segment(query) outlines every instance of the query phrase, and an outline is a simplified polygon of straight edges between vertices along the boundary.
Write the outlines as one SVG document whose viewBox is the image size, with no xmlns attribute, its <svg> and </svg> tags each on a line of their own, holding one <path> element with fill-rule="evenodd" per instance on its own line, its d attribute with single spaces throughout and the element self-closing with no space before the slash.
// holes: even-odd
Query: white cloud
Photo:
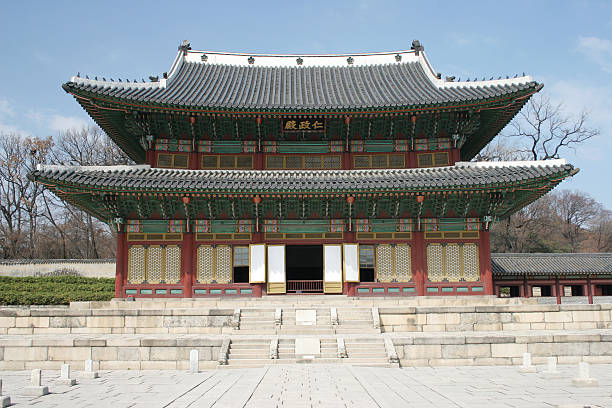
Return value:
<svg viewBox="0 0 612 408">
<path fill-rule="evenodd" d="M 48 126 L 51 130 L 58 131 L 64 131 L 68 129 L 79 129 L 83 127 L 88 125 L 88 122 L 78 117 L 64 116 L 55 114 L 50 117 Z"/>
<path fill-rule="evenodd" d="M 578 51 L 584 54 L 588 58 L 599 65 L 602 70 L 612 73 L 612 41 L 608 39 L 596 37 L 581 37 L 578 38 Z"/>
<path fill-rule="evenodd" d="M 2 99 L 0 99 L 0 116 L 13 116 L 14 112 L 10 105 L 8 100 Z"/>
</svg>

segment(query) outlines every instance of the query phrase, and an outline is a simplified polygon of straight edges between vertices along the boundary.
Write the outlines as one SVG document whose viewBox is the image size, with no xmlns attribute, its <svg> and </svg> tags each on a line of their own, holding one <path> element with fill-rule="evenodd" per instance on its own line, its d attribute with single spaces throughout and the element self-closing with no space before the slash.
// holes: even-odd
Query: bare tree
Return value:
<svg viewBox="0 0 612 408">
<path fill-rule="evenodd" d="M 585 230 L 588 225 L 602 210 L 602 206 L 587 194 L 578 191 L 562 190 L 556 196 L 556 198 L 552 204 L 552 208 L 563 223 L 560 224 L 562 236 L 567 240 L 572 252 L 577 252 L 581 243 L 585 238 Z"/>
<path fill-rule="evenodd" d="M 532 160 L 541 160 L 556 159 L 560 157 L 560 152 L 564 149 L 574 149 L 579 145 L 587 140 L 600 134 L 599 130 L 591 127 L 588 122 L 588 113 L 583 111 L 575 115 L 565 114 L 562 104 L 555 104 L 550 101 L 550 97 L 545 94 L 538 94 L 531 98 L 511 123 L 509 132 L 505 136 L 520 139 L 518 143 L 523 147 L 520 152 L 527 153 Z"/>
<path fill-rule="evenodd" d="M 3 239 L 1 244 L 2 256 L 6 258 L 21 257 L 32 257 L 35 253 L 38 222 L 40 214 L 40 199 L 44 191 L 44 186 L 33 182 L 27 178 L 27 174 L 35 169 L 38 164 L 46 162 L 49 152 L 52 147 L 52 138 L 42 139 L 26 137 L 18 134 L 8 134 L 2 133 L 0 137 L 0 233 Z"/>
<path fill-rule="evenodd" d="M 85 166 L 92 165 L 105 165 L 126 164 L 132 162 L 98 126 L 88 126 L 77 129 L 68 129 L 58 135 L 53 153 L 53 162 L 60 164 Z M 111 232 L 107 225 L 95 219 L 89 214 L 73 206 L 58 201 L 56 197 L 49 197 L 46 202 L 47 216 L 64 241 L 68 238 L 66 228 L 72 228 L 84 232 L 83 246 L 75 249 L 84 251 L 78 257 L 93 258 L 99 258 L 100 254 L 98 248 L 100 235 L 104 239 L 111 236 Z M 67 221 L 61 225 L 54 220 L 60 214 Z"/>
<path fill-rule="evenodd" d="M 598 252 L 612 252 L 612 211 L 604 209 L 590 222 L 589 230 L 591 233 L 594 244 L 594 248 L 592 248 Z"/>
</svg>

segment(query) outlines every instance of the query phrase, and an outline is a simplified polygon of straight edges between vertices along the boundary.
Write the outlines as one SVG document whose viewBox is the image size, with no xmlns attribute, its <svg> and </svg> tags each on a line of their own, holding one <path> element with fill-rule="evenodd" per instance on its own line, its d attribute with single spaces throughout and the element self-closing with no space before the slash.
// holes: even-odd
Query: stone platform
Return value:
<svg viewBox="0 0 612 408">
<path fill-rule="evenodd" d="M 380 366 L 503 365 L 521 364 L 523 353 L 530 352 L 536 364 L 544 363 L 547 357 L 555 357 L 559 365 L 584 361 L 594 363 L 612 363 L 612 339 L 611 304 L 583 305 L 540 305 L 532 300 L 483 297 L 461 298 L 348 298 L 341 296 L 270 296 L 257 299 L 197 299 L 94 302 L 76 302 L 67 307 L 0 307 L 0 370 L 21 370 L 33 368 L 58 369 L 62 363 L 69 363 L 79 370 L 85 360 L 93 359 L 96 369 L 169 370 L 188 370 L 190 349 L 198 349 L 201 368 L 228 367 L 259 367 L 269 365 L 300 363 Z M 295 343 L 304 344 L 303 337 L 317 352 L 314 357 L 306 359 Z"/>
</svg>

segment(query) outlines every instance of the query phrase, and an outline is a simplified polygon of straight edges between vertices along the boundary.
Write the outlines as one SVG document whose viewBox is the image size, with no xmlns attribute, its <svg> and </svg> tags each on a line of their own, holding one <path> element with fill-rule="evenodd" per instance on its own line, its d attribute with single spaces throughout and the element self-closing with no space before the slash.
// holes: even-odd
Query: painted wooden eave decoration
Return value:
<svg viewBox="0 0 612 408">
<path fill-rule="evenodd" d="M 389 217 L 413 216 L 418 212 L 429 213 L 433 216 L 445 216 L 451 211 L 460 216 L 472 216 L 493 215 L 502 218 L 535 200 L 553 188 L 565 178 L 573 175 L 579 170 L 562 160 L 530 162 L 488 162 L 484 163 L 462 162 L 454 166 L 422 169 L 375 170 L 327 170 L 323 171 L 303 170 L 256 171 L 240 170 L 186 170 L 151 168 L 147 165 L 139 166 L 117 166 L 101 167 L 41 166 L 29 176 L 33 179 L 46 185 L 59 196 L 104 219 L 118 213 L 122 202 L 132 201 L 136 202 L 159 201 L 171 206 L 163 212 L 174 214 L 179 210 L 186 218 L 190 210 L 184 208 L 183 198 L 187 197 L 193 213 L 197 213 L 197 206 L 213 203 L 217 206 L 226 206 L 229 201 L 240 204 L 239 214 L 254 214 L 256 197 L 264 205 L 271 205 L 273 212 L 281 212 L 276 207 L 290 201 L 311 202 L 308 213 L 302 208 L 305 217 L 322 213 L 318 203 L 324 200 L 332 201 L 336 212 L 346 212 L 349 197 L 356 203 L 351 208 L 369 213 L 374 202 L 378 203 L 378 216 Z M 423 197 L 424 206 L 418 202 L 417 197 Z"/>
</svg>

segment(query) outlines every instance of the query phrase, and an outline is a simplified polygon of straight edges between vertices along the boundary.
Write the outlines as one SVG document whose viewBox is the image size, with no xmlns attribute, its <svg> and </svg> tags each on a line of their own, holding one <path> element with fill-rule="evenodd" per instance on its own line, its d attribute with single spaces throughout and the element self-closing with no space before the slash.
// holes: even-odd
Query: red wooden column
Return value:
<svg viewBox="0 0 612 408">
<path fill-rule="evenodd" d="M 480 231 L 480 256 L 481 278 L 484 285 L 484 295 L 494 295 L 493 284 L 492 269 L 491 260 L 490 237 L 489 231 Z"/>
<path fill-rule="evenodd" d="M 123 288 L 126 277 L 127 271 L 127 249 L 126 232 L 118 232 L 117 235 L 116 263 L 115 291 L 115 298 L 123 298 Z"/>
<path fill-rule="evenodd" d="M 183 297 L 192 297 L 192 290 L 194 271 L 194 261 L 193 263 L 194 255 L 194 232 L 186 232 L 183 234 L 182 253 L 182 261 L 183 279 L 184 283 L 183 288 Z"/>
<path fill-rule="evenodd" d="M 587 288 L 588 302 L 589 304 L 593 304 L 593 292 L 592 285 L 591 281 L 590 276 L 587 275 Z"/>
<path fill-rule="evenodd" d="M 413 273 L 415 283 L 418 296 L 425 296 L 425 290 L 424 286 L 426 275 L 425 261 L 426 253 L 426 249 L 424 236 L 424 232 L 418 231 L 413 233 L 414 239 L 414 246 L 412 255 Z"/>
<path fill-rule="evenodd" d="M 155 159 L 155 151 L 153 150 L 148 149 L 147 151 L 146 149 L 145 163 L 151 165 L 149 166 L 154 167 L 156 166 Z"/>
<path fill-rule="evenodd" d="M 557 304 L 561 304 L 561 289 L 558 276 L 557 278 L 556 276 L 555 283 L 555 292 L 557 300 Z"/>
</svg>

